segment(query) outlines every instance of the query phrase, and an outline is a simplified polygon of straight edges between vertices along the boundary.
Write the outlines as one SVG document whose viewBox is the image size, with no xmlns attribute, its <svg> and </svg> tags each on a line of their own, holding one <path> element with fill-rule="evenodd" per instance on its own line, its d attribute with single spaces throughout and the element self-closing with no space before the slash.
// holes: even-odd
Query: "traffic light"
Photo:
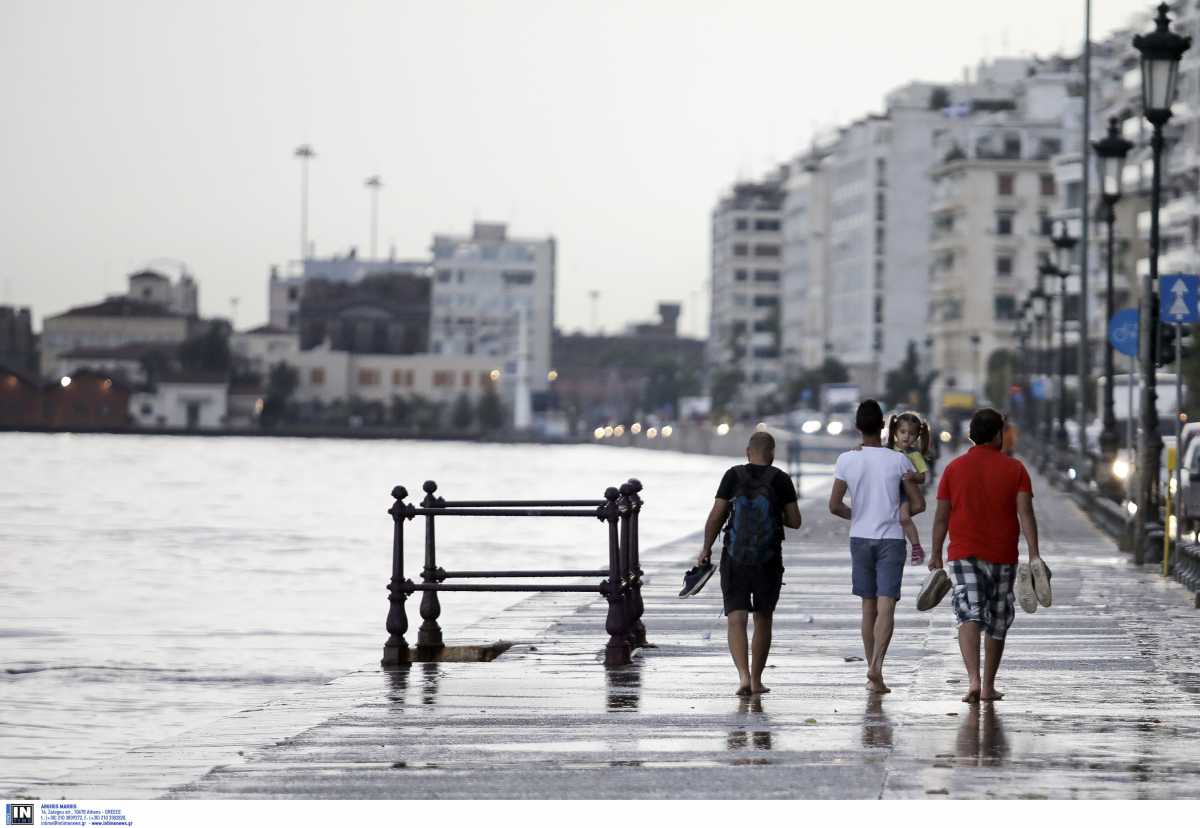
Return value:
<svg viewBox="0 0 1200 828">
<path fill-rule="evenodd" d="M 1160 323 L 1158 327 L 1159 331 L 1159 338 L 1156 359 L 1156 367 L 1161 368 L 1175 363 L 1176 351 L 1176 337 L 1181 334 L 1180 348 L 1183 359 L 1187 359 L 1191 352 L 1193 344 L 1193 327 L 1189 325 L 1182 326 Z"/>
</svg>

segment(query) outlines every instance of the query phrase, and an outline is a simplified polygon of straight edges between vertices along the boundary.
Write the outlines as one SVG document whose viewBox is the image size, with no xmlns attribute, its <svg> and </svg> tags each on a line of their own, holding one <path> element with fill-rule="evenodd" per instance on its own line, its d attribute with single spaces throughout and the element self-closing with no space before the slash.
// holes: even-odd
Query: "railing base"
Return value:
<svg viewBox="0 0 1200 828">
<path fill-rule="evenodd" d="M 491 662 L 514 645 L 510 642 L 500 641 L 484 645 L 460 645 L 436 647 L 407 647 L 385 646 L 381 665 L 386 668 L 414 663 L 431 662 Z"/>
</svg>

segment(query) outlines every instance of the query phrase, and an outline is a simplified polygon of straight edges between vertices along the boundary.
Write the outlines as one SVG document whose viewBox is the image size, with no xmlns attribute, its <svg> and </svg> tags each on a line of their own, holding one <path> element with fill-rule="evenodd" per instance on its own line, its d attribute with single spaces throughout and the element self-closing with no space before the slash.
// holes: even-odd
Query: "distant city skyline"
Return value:
<svg viewBox="0 0 1200 828">
<path fill-rule="evenodd" d="M 380 176 L 378 254 L 427 257 L 434 234 L 467 234 L 474 220 L 507 222 L 514 236 L 556 236 L 559 249 L 556 322 L 563 330 L 592 329 L 591 291 L 600 291 L 595 319 L 610 333 L 653 315 L 658 301 L 683 301 L 682 333 L 705 331 L 711 211 L 722 191 L 737 180 L 759 175 L 803 149 L 814 134 L 880 109 L 885 92 L 909 80 L 953 81 L 982 60 L 1006 54 L 1078 53 L 1082 40 L 1084 3 L 1017 0 L 968 16 L 951 0 L 860 3 L 852 16 L 839 4 L 753 3 L 357 3 L 39 2 L 10 0 L 0 6 L 0 89 L 11 110 L 0 144 L 0 227 L 0 303 L 32 306 L 36 320 L 123 290 L 127 274 L 158 258 L 182 259 L 199 282 L 201 314 L 228 316 L 235 298 L 239 328 L 266 322 L 268 268 L 296 258 L 300 247 L 300 167 L 294 149 L 311 143 L 309 234 L 319 256 L 371 249 L 371 176 Z M 1154 3 L 1113 0 L 1093 5 L 1093 39 L 1099 39 Z"/>
</svg>

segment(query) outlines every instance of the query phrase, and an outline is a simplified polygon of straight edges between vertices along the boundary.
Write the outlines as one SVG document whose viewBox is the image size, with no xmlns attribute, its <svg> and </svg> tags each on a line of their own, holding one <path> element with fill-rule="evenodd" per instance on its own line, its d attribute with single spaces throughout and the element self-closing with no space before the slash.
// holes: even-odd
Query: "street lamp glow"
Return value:
<svg viewBox="0 0 1200 828">
<path fill-rule="evenodd" d="M 663 439 L 671 437 L 673 431 L 673 427 L 669 425 L 663 427 L 661 432 Z"/>
<path fill-rule="evenodd" d="M 716 428 L 716 432 L 718 436 L 725 436 L 729 434 L 730 430 L 730 425 L 727 423 L 720 423 Z"/>
<path fill-rule="evenodd" d="M 947 443 L 951 442 L 952 436 L 949 431 L 944 430 L 940 433 L 939 438 L 942 443 Z"/>
<path fill-rule="evenodd" d="M 499 380 L 501 376 L 501 371 L 498 369 L 493 369 L 489 375 L 491 380 L 494 382 Z"/>
<path fill-rule="evenodd" d="M 1123 481 L 1128 478 L 1132 470 L 1129 462 L 1124 459 L 1117 459 L 1112 464 L 1112 474 L 1118 479 Z"/>
<path fill-rule="evenodd" d="M 647 439 L 655 439 L 658 435 L 658 431 L 655 427 L 651 427 L 647 429 L 646 435 Z"/>
<path fill-rule="evenodd" d="M 1068 468 L 1068 478 L 1073 481 L 1077 478 L 1077 472 L 1075 468 Z"/>
<path fill-rule="evenodd" d="M 603 428 L 605 438 L 609 438 L 613 436 L 615 431 L 612 426 L 607 426 Z"/>
<path fill-rule="evenodd" d="M 1168 517 L 1167 536 L 1171 538 L 1176 537 L 1177 531 L 1177 519 L 1176 515 L 1172 514 Z"/>
<path fill-rule="evenodd" d="M 642 429 L 640 422 L 636 422 L 631 425 L 630 430 L 632 434 L 637 434 L 641 433 Z"/>
<path fill-rule="evenodd" d="M 843 425 L 840 421 L 834 420 L 829 423 L 826 427 L 826 432 L 832 436 L 837 436 L 841 434 L 843 430 Z"/>
<path fill-rule="evenodd" d="M 547 380 L 550 382 L 555 382 L 558 377 L 558 372 L 555 370 L 550 370 L 547 375 Z"/>
<path fill-rule="evenodd" d="M 593 433 L 595 439 L 599 440 L 604 439 L 606 435 L 604 427 L 597 427 Z"/>
<path fill-rule="evenodd" d="M 1138 510 L 1137 502 L 1131 500 L 1126 503 L 1127 510 L 1130 515 L 1136 515 Z"/>
<path fill-rule="evenodd" d="M 613 430 L 614 436 L 619 437 L 623 436 L 625 432 L 625 427 L 622 425 L 617 425 Z"/>
<path fill-rule="evenodd" d="M 756 431 L 763 432 L 767 431 L 768 425 L 764 422 L 759 422 L 756 426 Z"/>
<path fill-rule="evenodd" d="M 70 376 L 63 376 L 60 381 L 61 387 L 65 388 L 71 385 L 72 380 Z"/>
<path fill-rule="evenodd" d="M 1171 477 L 1169 481 L 1168 486 L 1169 493 L 1173 496 L 1176 494 L 1177 488 L 1177 481 L 1175 477 Z"/>
<path fill-rule="evenodd" d="M 822 424 L 820 420 L 814 419 L 809 419 L 804 422 L 801 428 L 802 432 L 806 434 L 815 434 L 821 430 Z"/>
</svg>

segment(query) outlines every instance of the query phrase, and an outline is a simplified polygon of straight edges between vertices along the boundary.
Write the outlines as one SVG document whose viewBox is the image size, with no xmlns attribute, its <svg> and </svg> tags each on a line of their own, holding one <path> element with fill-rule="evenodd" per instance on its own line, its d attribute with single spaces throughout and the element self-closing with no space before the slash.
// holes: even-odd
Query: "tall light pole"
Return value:
<svg viewBox="0 0 1200 828">
<path fill-rule="evenodd" d="M 301 264 L 308 256 L 308 169 L 309 161 L 316 155 L 310 144 L 303 144 L 294 151 L 294 156 L 300 159 L 301 165 L 301 253 L 300 258 Z"/>
<path fill-rule="evenodd" d="M 1060 315 L 1059 386 L 1058 416 L 1059 422 L 1056 438 L 1059 449 L 1065 452 L 1069 449 L 1066 425 L 1067 410 L 1065 388 L 1067 346 L 1066 341 L 1067 295 L 1067 280 L 1071 269 L 1073 252 L 1078 240 L 1070 234 L 1066 220 L 1060 220 L 1055 223 L 1055 232 L 1052 238 L 1058 260 L 1055 270 L 1060 280 Z M 1080 387 L 1079 394 L 1085 393 L 1086 388 Z"/>
<path fill-rule="evenodd" d="M 1158 334 L 1158 303 L 1157 290 L 1159 246 L 1159 217 L 1161 197 L 1161 169 L 1163 145 L 1162 128 L 1172 115 L 1171 106 L 1175 96 L 1179 61 L 1191 44 L 1191 38 L 1170 31 L 1169 5 L 1160 3 L 1154 32 L 1134 37 L 1133 44 L 1141 56 L 1142 94 L 1143 115 L 1153 128 L 1151 144 L 1153 163 L 1151 201 L 1150 255 L 1149 270 L 1142 290 L 1141 363 L 1143 378 L 1141 413 L 1143 428 L 1142 452 L 1138 462 L 1139 484 L 1135 540 L 1135 562 L 1144 563 L 1146 543 L 1161 531 L 1159 471 L 1162 442 L 1158 420 L 1156 382 L 1156 354 Z"/>
<path fill-rule="evenodd" d="M 1082 211 L 1080 259 L 1080 280 L 1078 313 L 1080 337 L 1078 348 L 1078 376 L 1079 390 L 1077 408 L 1079 450 L 1075 468 L 1083 470 L 1088 467 L 1087 454 L 1088 450 L 1086 430 L 1089 419 L 1088 390 L 1091 384 L 1089 290 L 1090 170 L 1088 162 L 1088 153 L 1091 110 L 1091 58 L 1090 39 L 1091 17 L 1091 0 L 1085 0 L 1085 25 L 1083 49 L 1083 108 L 1081 152 L 1081 185 Z"/>
<path fill-rule="evenodd" d="M 364 182 L 371 195 L 370 255 L 373 262 L 377 257 L 378 217 L 378 209 L 379 191 L 383 185 L 380 175 L 373 175 Z"/>
<path fill-rule="evenodd" d="M 1114 240 L 1115 208 L 1122 195 L 1124 161 L 1133 144 L 1121 136 L 1118 117 L 1110 120 L 1106 137 L 1091 143 L 1098 159 L 1104 220 L 1106 224 L 1106 326 L 1115 314 L 1114 288 L 1115 248 Z M 1104 350 L 1104 392 L 1100 446 L 1105 480 L 1111 482 L 1112 465 L 1115 460 L 1120 441 L 1116 423 L 1114 401 L 1114 348 L 1106 335 Z"/>
<path fill-rule="evenodd" d="M 1042 464 L 1046 464 L 1051 456 L 1054 443 L 1054 413 L 1059 401 L 1051 401 L 1049 392 L 1053 370 L 1052 356 L 1054 341 L 1054 320 L 1053 303 L 1054 295 L 1046 284 L 1050 279 L 1057 276 L 1057 268 L 1050 262 L 1048 257 L 1043 256 L 1039 269 L 1039 291 L 1044 302 L 1045 312 L 1045 348 L 1044 368 L 1047 392 L 1042 427 Z"/>
</svg>

